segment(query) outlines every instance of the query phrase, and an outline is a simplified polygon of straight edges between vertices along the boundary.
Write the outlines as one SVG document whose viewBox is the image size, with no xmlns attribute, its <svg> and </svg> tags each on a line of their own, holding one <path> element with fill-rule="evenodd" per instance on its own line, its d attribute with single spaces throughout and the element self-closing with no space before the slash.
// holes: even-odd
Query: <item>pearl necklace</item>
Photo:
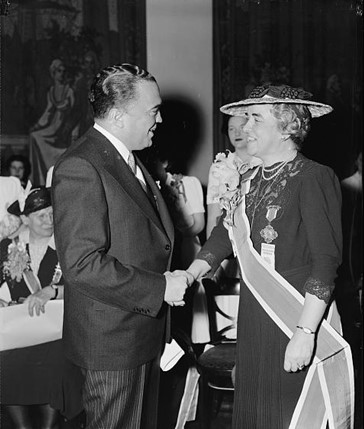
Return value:
<svg viewBox="0 0 364 429">
<path fill-rule="evenodd" d="M 277 169 L 281 166 L 283 166 L 281 165 L 287 161 L 282 161 L 280 162 L 274 167 L 269 168 L 267 167 L 263 167 L 263 169 L 264 171 L 270 173 L 268 172 L 272 172 Z"/>
<path fill-rule="evenodd" d="M 285 161 L 283 161 L 279 162 L 276 166 L 270 168 L 262 167 L 262 171 L 261 174 L 264 180 L 268 181 L 272 179 L 278 175 L 286 165 L 289 162 L 295 158 L 297 154 L 297 151 L 295 151 L 293 155 L 295 156 L 291 157 Z M 274 172 L 274 171 L 276 172 L 269 177 L 265 176 L 264 172 L 265 173 L 270 173 Z"/>
<path fill-rule="evenodd" d="M 263 167 L 262 170 L 261 174 L 264 180 L 268 181 L 272 179 L 278 175 L 289 161 L 289 160 L 279 163 L 276 167 L 275 167 L 271 169 L 267 169 Z M 274 174 L 273 173 L 270 177 L 266 177 L 264 173 L 267 172 L 269 172 L 268 173 L 273 171 L 276 170 Z"/>
</svg>

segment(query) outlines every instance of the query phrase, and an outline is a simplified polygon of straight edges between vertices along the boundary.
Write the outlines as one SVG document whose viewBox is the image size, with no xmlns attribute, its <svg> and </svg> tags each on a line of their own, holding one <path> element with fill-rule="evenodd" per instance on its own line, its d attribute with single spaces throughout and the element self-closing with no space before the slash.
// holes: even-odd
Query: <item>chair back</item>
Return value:
<svg viewBox="0 0 364 429">
<path fill-rule="evenodd" d="M 240 293 L 240 279 L 236 278 L 220 277 L 222 278 L 216 279 L 206 278 L 202 279 L 202 284 L 205 290 L 207 305 L 211 343 L 215 344 L 223 342 L 231 342 L 236 340 L 236 333 L 237 305 Z M 223 306 L 220 297 L 235 297 L 230 304 Z M 224 322 L 221 328 L 221 320 Z"/>
</svg>

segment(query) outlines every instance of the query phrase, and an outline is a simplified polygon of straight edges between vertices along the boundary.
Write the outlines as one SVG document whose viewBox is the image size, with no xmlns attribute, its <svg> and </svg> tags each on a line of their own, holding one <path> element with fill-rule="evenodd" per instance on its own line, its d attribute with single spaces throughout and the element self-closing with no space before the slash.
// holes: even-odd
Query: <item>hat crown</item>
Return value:
<svg viewBox="0 0 364 429">
<path fill-rule="evenodd" d="M 267 96 L 278 99 L 294 99 L 309 100 L 312 98 L 312 94 L 306 91 L 302 88 L 296 88 L 286 85 L 282 85 L 276 86 L 267 84 L 256 87 L 252 90 L 248 98 L 252 99 L 257 98 L 261 98 Z"/>
</svg>

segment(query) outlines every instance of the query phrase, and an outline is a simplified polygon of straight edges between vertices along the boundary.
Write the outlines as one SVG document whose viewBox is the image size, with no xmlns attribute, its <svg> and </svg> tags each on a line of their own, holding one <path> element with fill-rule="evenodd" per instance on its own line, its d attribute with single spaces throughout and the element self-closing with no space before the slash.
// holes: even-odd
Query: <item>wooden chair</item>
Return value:
<svg viewBox="0 0 364 429">
<path fill-rule="evenodd" d="M 207 278 L 202 280 L 206 295 L 210 328 L 210 348 L 206 347 L 204 352 L 200 355 L 197 361 L 197 368 L 200 374 L 200 384 L 199 415 L 202 429 L 209 429 L 213 412 L 213 405 L 214 399 L 217 399 L 217 405 L 215 415 L 217 415 L 222 402 L 223 397 L 226 392 L 233 392 L 234 388 L 232 380 L 232 372 L 235 362 L 236 338 L 229 338 L 229 332 L 236 329 L 236 322 L 237 314 L 230 315 L 221 309 L 217 301 L 217 297 L 222 296 L 239 296 L 240 290 L 240 279 L 230 278 L 221 278 L 217 280 Z M 218 329 L 218 315 L 228 321 L 227 325 L 221 329 Z"/>
</svg>

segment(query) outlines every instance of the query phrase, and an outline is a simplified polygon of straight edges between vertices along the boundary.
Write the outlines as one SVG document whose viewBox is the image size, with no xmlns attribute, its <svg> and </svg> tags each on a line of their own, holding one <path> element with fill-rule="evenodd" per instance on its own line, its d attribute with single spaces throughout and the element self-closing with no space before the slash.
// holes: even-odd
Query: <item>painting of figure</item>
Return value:
<svg viewBox="0 0 364 429">
<path fill-rule="evenodd" d="M 65 67 L 61 59 L 54 59 L 50 64 L 49 71 L 54 83 L 49 89 L 47 95 L 47 104 L 45 110 L 32 129 L 30 136 L 30 156 L 33 168 L 33 182 L 39 185 L 44 184 L 47 171 L 70 144 L 73 139 L 78 137 L 78 128 L 76 123 L 72 119 L 73 109 L 75 102 L 75 96 L 73 90 L 65 78 Z"/>
</svg>

